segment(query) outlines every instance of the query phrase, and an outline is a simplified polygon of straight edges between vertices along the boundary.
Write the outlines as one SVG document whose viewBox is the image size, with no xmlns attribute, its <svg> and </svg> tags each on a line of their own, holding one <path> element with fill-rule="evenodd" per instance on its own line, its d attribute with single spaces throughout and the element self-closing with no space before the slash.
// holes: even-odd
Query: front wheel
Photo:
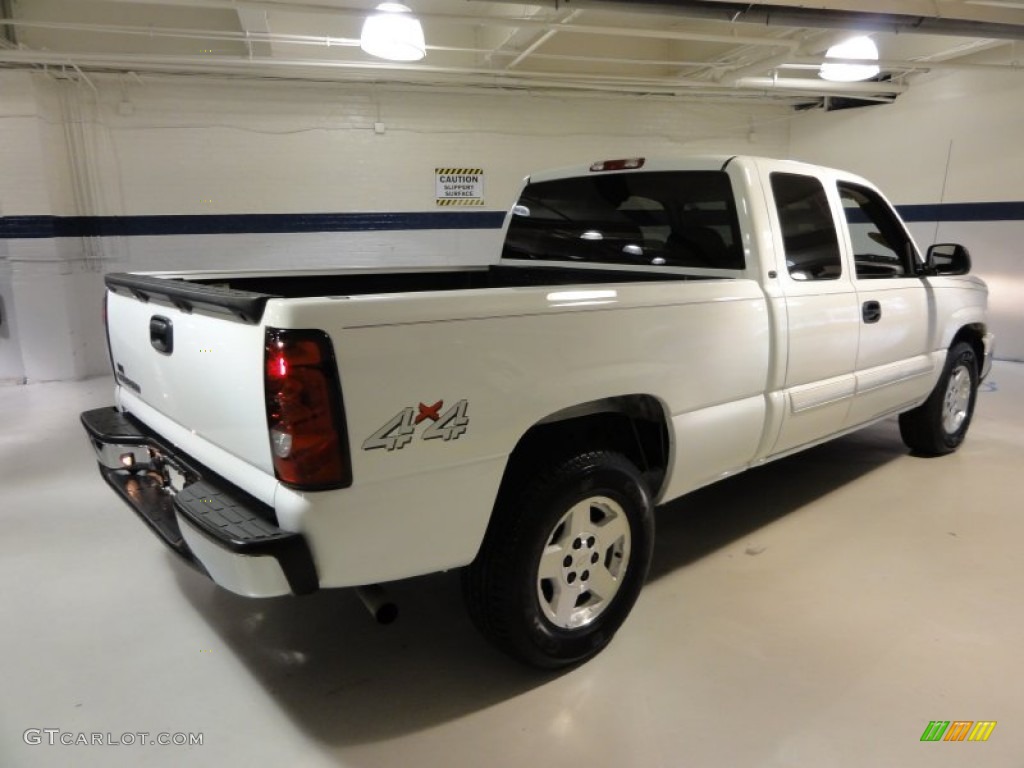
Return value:
<svg viewBox="0 0 1024 768">
<path fill-rule="evenodd" d="M 956 450 L 964 440 L 973 415 L 979 382 L 978 364 L 974 350 L 968 343 L 959 342 L 950 349 L 940 378 L 929 398 L 921 406 L 900 415 L 899 422 L 901 435 L 906 445 L 914 452 L 932 456 L 945 454 Z"/>
<path fill-rule="evenodd" d="M 470 616 L 486 638 L 513 657 L 538 667 L 557 668 L 592 658 L 608 644 L 633 607 L 645 579 L 650 563 L 654 536 L 652 504 L 638 468 L 620 454 L 610 451 L 581 452 L 534 481 L 525 480 L 522 486 L 505 488 L 498 500 L 490 528 L 476 560 L 463 573 L 463 587 Z"/>
</svg>

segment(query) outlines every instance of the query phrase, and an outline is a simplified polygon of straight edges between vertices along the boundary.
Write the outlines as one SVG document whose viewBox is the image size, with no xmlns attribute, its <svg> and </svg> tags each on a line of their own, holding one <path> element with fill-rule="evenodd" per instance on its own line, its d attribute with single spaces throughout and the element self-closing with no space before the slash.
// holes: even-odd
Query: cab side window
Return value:
<svg viewBox="0 0 1024 768">
<path fill-rule="evenodd" d="M 914 265 L 916 251 L 905 229 L 896 215 L 885 201 L 873 190 L 848 182 L 839 182 L 838 188 L 853 247 L 857 279 L 871 279 L 904 277 L 915 273 Z"/>
<path fill-rule="evenodd" d="M 787 268 L 792 278 L 801 281 L 838 279 L 842 274 L 842 266 L 837 234 L 832 212 L 824 187 L 820 181 L 814 177 L 788 173 L 772 173 L 770 179 L 782 232 Z"/>
</svg>

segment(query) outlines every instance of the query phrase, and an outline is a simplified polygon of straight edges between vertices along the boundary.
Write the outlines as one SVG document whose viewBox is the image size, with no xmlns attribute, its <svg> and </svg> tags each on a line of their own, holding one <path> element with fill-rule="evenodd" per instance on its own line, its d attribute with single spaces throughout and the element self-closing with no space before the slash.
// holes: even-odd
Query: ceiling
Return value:
<svg viewBox="0 0 1024 768">
<path fill-rule="evenodd" d="M 93 72 L 168 73 L 204 76 L 358 82 L 558 93 L 620 94 L 751 101 L 805 105 L 839 96 L 888 102 L 912 86 L 915 76 L 938 69 L 1018 70 L 1024 49 L 1024 0 L 905 0 L 898 2 L 827 0 L 823 2 L 776 0 L 771 3 L 706 0 L 652 0 L 648 2 L 609 2 L 605 0 L 551 0 L 534 3 L 490 2 L 482 0 L 405 0 L 424 25 L 428 52 L 420 63 L 395 63 L 373 58 L 360 50 L 358 40 L 362 21 L 377 2 L 358 0 L 0 0 L 0 67 L 32 68 L 88 80 Z M 825 82 L 816 75 L 827 47 L 857 33 L 871 35 L 880 50 L 882 73 L 874 82 L 842 84 Z"/>
</svg>

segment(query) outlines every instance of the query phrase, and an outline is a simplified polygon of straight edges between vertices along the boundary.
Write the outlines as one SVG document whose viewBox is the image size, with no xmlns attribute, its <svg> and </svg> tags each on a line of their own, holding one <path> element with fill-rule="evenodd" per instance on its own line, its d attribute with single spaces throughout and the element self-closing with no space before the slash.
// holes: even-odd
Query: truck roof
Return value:
<svg viewBox="0 0 1024 768">
<path fill-rule="evenodd" d="M 584 175 L 594 172 L 611 173 L 626 173 L 640 171 L 703 170 L 720 170 L 734 155 L 725 154 L 715 155 L 694 154 L 669 157 L 642 157 L 597 159 L 592 163 L 567 166 L 531 173 L 529 177 L 530 183 Z"/>
<path fill-rule="evenodd" d="M 728 162 L 735 160 L 765 161 L 772 163 L 785 163 L 792 166 L 804 165 L 809 169 L 825 170 L 846 176 L 853 176 L 837 169 L 789 160 L 748 155 L 724 154 L 681 154 L 673 156 L 661 156 L 599 159 L 592 163 L 567 166 L 531 173 L 527 179 L 528 183 L 533 183 L 578 176 L 584 176 L 594 173 L 627 173 L 661 171 L 697 171 L 722 170 Z"/>
</svg>

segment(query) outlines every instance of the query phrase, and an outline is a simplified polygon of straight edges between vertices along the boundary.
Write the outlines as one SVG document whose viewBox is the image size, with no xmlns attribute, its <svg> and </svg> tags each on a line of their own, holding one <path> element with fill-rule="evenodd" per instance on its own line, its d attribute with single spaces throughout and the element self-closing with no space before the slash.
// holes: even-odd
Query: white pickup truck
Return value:
<svg viewBox="0 0 1024 768">
<path fill-rule="evenodd" d="M 106 310 L 116 406 L 82 414 L 105 480 L 169 546 L 227 590 L 255 597 L 368 585 L 462 567 L 467 608 L 479 629 L 502 650 L 533 665 L 555 667 L 585 660 L 603 649 L 629 613 L 645 580 L 654 541 L 653 506 L 734 474 L 898 413 L 902 437 L 912 451 L 936 456 L 957 449 L 969 427 L 979 382 L 989 369 L 993 339 L 986 325 L 987 291 L 961 245 L 935 244 L 923 257 L 890 204 L 872 184 L 848 173 L 792 162 L 749 157 L 693 157 L 668 161 L 618 160 L 530 176 L 506 220 L 501 261 L 476 268 L 108 274 Z"/>
</svg>

